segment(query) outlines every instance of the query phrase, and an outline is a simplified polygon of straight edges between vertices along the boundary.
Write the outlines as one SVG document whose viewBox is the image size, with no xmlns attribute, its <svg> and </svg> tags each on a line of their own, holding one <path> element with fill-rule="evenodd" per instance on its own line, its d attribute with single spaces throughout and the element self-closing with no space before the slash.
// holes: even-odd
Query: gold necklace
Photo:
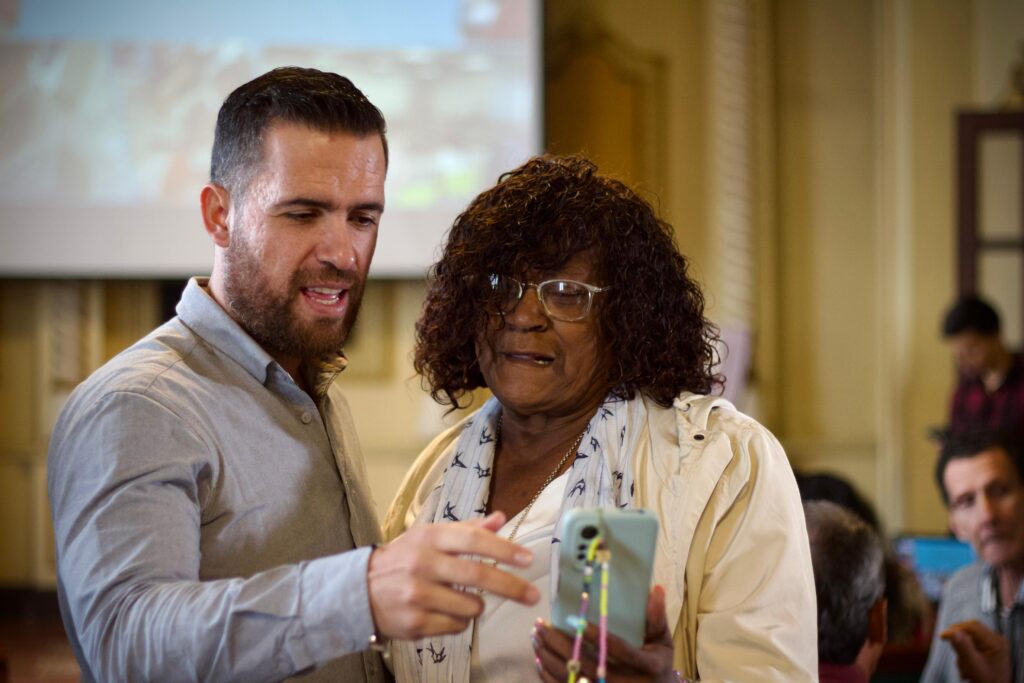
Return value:
<svg viewBox="0 0 1024 683">
<path fill-rule="evenodd" d="M 517 520 L 508 539 L 511 543 L 514 541 L 520 527 L 532 508 L 548 485 L 557 477 L 562 468 L 568 460 L 577 450 L 587 430 L 586 426 L 577 438 L 542 484 L 540 488 L 527 505 L 517 516 Z M 498 419 L 495 438 L 495 455 L 496 457 L 501 438 L 503 414 L 500 414 Z"/>
</svg>

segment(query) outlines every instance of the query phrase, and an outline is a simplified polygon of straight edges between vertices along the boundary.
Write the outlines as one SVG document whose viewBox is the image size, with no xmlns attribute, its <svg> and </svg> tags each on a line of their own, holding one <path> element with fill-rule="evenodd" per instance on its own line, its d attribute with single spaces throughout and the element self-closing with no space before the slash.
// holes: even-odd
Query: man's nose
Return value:
<svg viewBox="0 0 1024 683">
<path fill-rule="evenodd" d="M 330 265 L 339 270 L 349 271 L 356 266 L 356 253 L 351 235 L 345 220 L 328 220 L 323 224 L 316 251 L 316 256 L 319 261 Z"/>
<path fill-rule="evenodd" d="M 980 521 L 985 522 L 991 521 L 995 515 L 995 503 L 989 494 L 985 493 L 979 497 L 978 510 Z"/>
</svg>

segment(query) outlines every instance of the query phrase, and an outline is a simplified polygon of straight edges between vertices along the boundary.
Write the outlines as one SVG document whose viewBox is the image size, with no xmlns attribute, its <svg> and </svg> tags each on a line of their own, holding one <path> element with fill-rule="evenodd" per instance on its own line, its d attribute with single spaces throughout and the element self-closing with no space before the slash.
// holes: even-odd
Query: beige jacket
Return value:
<svg viewBox="0 0 1024 683">
<path fill-rule="evenodd" d="M 645 398 L 647 429 L 634 456 L 637 506 L 655 511 L 661 521 L 653 580 L 665 587 L 667 614 L 677 615 L 673 627 L 676 666 L 686 678 L 740 683 L 817 681 L 817 636 L 815 590 L 809 548 L 800 498 L 792 471 L 781 445 L 763 426 L 739 412 L 725 399 L 683 393 L 668 410 Z M 420 486 L 436 461 L 453 447 L 462 429 L 461 423 L 442 433 L 423 451 L 404 480 L 384 522 L 384 538 L 392 539 L 403 531 L 410 503 L 427 495 Z"/>
</svg>

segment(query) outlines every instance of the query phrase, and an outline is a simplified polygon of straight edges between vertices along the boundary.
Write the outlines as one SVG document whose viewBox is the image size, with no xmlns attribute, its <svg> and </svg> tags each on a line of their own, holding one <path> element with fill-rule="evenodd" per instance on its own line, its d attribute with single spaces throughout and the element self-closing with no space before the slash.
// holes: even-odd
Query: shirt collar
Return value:
<svg viewBox="0 0 1024 683">
<path fill-rule="evenodd" d="M 209 277 L 193 277 L 189 281 L 176 308 L 177 316 L 201 338 L 240 365 L 262 384 L 266 384 L 271 366 L 278 364 L 227 312 L 208 292 Z M 320 358 L 312 367 L 305 369 L 309 386 L 313 387 L 317 397 L 323 396 L 334 379 L 348 364 L 343 352 Z"/>
<path fill-rule="evenodd" d="M 999 591 L 998 575 L 994 567 L 986 564 L 981 579 L 981 610 L 985 613 L 994 613 L 999 605 L 998 589 Z M 1014 602 L 1015 604 L 1024 605 L 1024 582 L 1022 582 L 1016 595 Z"/>
</svg>

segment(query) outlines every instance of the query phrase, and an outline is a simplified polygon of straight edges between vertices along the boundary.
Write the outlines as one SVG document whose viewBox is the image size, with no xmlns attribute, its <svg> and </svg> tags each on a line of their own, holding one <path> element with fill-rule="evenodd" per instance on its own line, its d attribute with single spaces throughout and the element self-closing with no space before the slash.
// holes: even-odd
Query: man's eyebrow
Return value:
<svg viewBox="0 0 1024 683">
<path fill-rule="evenodd" d="M 272 205 L 271 210 L 281 210 L 285 208 L 313 208 L 325 210 L 333 210 L 337 206 L 332 202 L 306 197 L 295 197 L 283 200 Z M 374 211 L 382 214 L 384 210 L 384 204 L 377 202 L 366 202 L 354 206 L 352 210 L 359 211 Z"/>
<path fill-rule="evenodd" d="M 330 202 L 322 200 L 305 197 L 293 197 L 278 202 L 271 206 L 271 210 L 279 210 L 288 207 L 294 207 L 317 208 L 327 210 L 334 208 L 334 204 Z"/>
<path fill-rule="evenodd" d="M 358 211 L 373 211 L 379 213 L 384 213 L 384 207 L 383 203 L 373 202 L 364 202 L 353 207 L 353 210 Z"/>
</svg>

